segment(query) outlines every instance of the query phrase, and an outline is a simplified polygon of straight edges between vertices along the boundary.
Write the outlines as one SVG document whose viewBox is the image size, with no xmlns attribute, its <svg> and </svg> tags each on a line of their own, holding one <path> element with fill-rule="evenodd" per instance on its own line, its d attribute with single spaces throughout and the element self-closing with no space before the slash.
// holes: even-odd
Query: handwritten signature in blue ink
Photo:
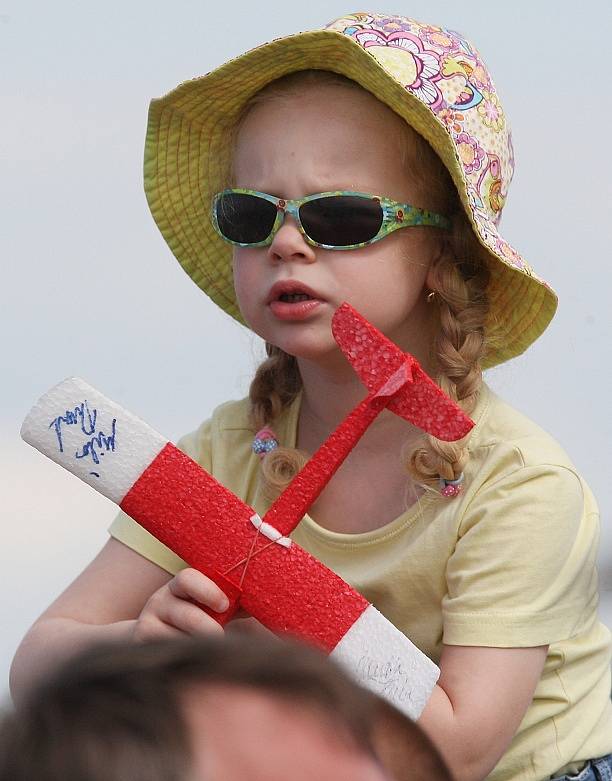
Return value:
<svg viewBox="0 0 612 781">
<path fill-rule="evenodd" d="M 58 441 L 59 451 L 63 452 L 62 430 L 61 428 L 62 424 L 69 425 L 80 425 L 81 430 L 85 435 L 90 436 L 95 433 L 97 414 L 97 410 L 90 411 L 87 400 L 79 405 L 73 411 L 67 410 L 65 414 L 57 417 L 49 424 L 49 428 L 54 427 Z"/>
<path fill-rule="evenodd" d="M 80 459 L 89 456 L 95 464 L 100 464 L 100 458 L 106 452 L 114 451 L 116 440 L 116 417 L 112 421 L 112 433 L 106 436 L 102 430 L 82 446 L 81 452 L 76 451 L 75 456 Z M 92 472 L 92 474 L 99 475 Z"/>
<path fill-rule="evenodd" d="M 83 434 L 90 438 L 82 447 L 80 452 L 75 451 L 75 457 L 79 459 L 90 457 L 95 465 L 100 463 L 100 456 L 115 450 L 116 440 L 116 417 L 112 421 L 112 434 L 106 435 L 102 430 L 96 433 L 97 409 L 90 410 L 87 399 L 72 410 L 66 410 L 65 415 L 59 415 L 49 424 L 49 428 L 53 427 L 57 437 L 59 451 L 64 453 L 62 434 L 62 426 L 78 426 Z M 99 478 L 99 473 L 93 471 L 89 473 Z"/>
</svg>

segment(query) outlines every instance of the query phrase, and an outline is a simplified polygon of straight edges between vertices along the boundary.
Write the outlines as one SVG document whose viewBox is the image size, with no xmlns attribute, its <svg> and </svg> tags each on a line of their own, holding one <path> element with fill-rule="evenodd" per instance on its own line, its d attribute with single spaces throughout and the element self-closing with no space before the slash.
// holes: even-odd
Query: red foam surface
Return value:
<svg viewBox="0 0 612 781">
<path fill-rule="evenodd" d="M 447 441 L 454 441 L 468 434 L 475 423 L 456 405 L 423 370 L 415 358 L 403 352 L 348 304 L 344 303 L 336 310 L 332 322 L 333 336 L 370 392 L 379 393 L 405 362 L 409 380 L 400 386 L 396 385 L 393 396 L 389 400 L 388 409 L 405 418 L 418 427 L 440 439 Z"/>
<path fill-rule="evenodd" d="M 128 492 L 121 504 L 123 510 L 190 565 L 215 580 L 221 575 L 234 587 L 234 600 L 274 632 L 293 634 L 330 652 L 370 603 L 334 573 L 294 543 L 287 549 L 258 534 L 250 519 L 254 511 L 170 442 L 153 461 Z M 230 569 L 248 555 L 257 536 L 255 551 L 266 548 L 251 558 L 245 574 L 243 565 Z"/>
</svg>

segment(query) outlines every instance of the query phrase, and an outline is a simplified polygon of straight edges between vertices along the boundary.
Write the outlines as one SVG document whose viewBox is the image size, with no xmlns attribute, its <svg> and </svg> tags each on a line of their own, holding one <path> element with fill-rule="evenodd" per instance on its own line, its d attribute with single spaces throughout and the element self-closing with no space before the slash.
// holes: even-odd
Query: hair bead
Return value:
<svg viewBox="0 0 612 781">
<path fill-rule="evenodd" d="M 266 426 L 259 431 L 256 434 L 252 444 L 252 451 L 262 458 L 269 452 L 273 450 L 279 446 L 279 443 L 274 432 L 271 428 Z"/>
</svg>

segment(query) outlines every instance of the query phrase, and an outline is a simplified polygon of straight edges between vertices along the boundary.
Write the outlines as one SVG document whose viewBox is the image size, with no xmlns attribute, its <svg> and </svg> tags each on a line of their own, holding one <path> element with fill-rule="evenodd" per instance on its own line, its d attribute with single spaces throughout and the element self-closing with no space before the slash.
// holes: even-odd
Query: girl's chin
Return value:
<svg viewBox="0 0 612 781">
<path fill-rule="evenodd" d="M 299 366 L 314 368 L 324 371 L 327 374 L 336 374 L 344 376 L 347 370 L 351 370 L 349 362 L 335 342 L 332 348 L 325 351 L 321 349 L 315 350 L 309 350 L 305 349 L 291 353 L 296 359 Z"/>
<path fill-rule="evenodd" d="M 300 338 L 286 339 L 271 342 L 283 351 L 299 360 L 303 360 L 316 363 L 321 362 L 326 364 L 339 358 L 343 358 L 343 354 L 330 333 L 328 338 L 321 338 L 321 335 L 312 334 L 312 339 L 303 334 Z"/>
<path fill-rule="evenodd" d="M 250 324 L 251 329 L 262 339 L 296 358 L 315 361 L 320 359 L 324 359 L 331 354 L 340 352 L 339 348 L 332 335 L 331 324 L 331 317 L 317 317 L 307 321 L 286 322 L 268 321 L 259 323 L 260 329 Z"/>
</svg>

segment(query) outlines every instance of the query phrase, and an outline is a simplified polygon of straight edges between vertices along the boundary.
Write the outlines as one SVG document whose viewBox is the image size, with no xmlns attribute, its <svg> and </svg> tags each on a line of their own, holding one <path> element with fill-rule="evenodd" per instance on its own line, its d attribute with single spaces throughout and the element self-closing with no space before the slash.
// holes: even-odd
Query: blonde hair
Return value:
<svg viewBox="0 0 612 781">
<path fill-rule="evenodd" d="M 433 303 L 439 327 L 432 349 L 432 356 L 437 372 L 437 381 L 444 391 L 469 414 L 475 407 L 482 382 L 481 366 L 486 347 L 485 323 L 488 311 L 487 290 L 489 275 L 485 257 L 460 203 L 457 192 L 445 167 L 427 142 L 406 124 L 400 143 L 402 161 L 428 201 L 422 205 L 451 217 L 452 228 L 441 236 L 439 252 L 431 268 Z M 267 357 L 258 368 L 249 390 L 251 420 L 255 431 L 273 424 L 280 413 L 292 403 L 303 386 L 296 359 L 275 346 L 266 343 Z M 469 436 L 458 442 L 447 443 L 428 435 L 403 453 L 407 470 L 415 481 L 426 487 L 436 487 L 440 479 L 455 480 L 462 474 L 469 457 L 467 446 Z M 326 71 L 303 71 L 280 78 L 268 85 L 249 101 L 235 129 L 236 138 L 244 118 L 255 105 L 292 96 L 307 85 L 326 85 L 362 90 L 360 86 L 346 77 Z M 271 500 L 282 491 L 304 464 L 308 456 L 296 449 L 280 446 L 262 457 L 260 479 L 264 494 Z"/>
<path fill-rule="evenodd" d="M 450 235 L 446 237 L 443 250 L 432 266 L 434 299 L 436 303 L 439 328 L 433 347 L 433 351 L 438 373 L 436 379 L 441 388 L 469 415 L 476 405 L 482 382 L 482 362 L 486 347 L 485 323 L 488 311 L 486 291 L 490 275 L 472 231 L 463 213 L 453 216 L 453 227 Z M 467 444 L 470 436 L 456 442 L 445 442 L 427 434 L 412 451 L 405 454 L 408 470 L 415 480 L 425 486 L 436 487 L 440 479 L 454 480 L 460 477 L 469 459 Z"/>
</svg>

